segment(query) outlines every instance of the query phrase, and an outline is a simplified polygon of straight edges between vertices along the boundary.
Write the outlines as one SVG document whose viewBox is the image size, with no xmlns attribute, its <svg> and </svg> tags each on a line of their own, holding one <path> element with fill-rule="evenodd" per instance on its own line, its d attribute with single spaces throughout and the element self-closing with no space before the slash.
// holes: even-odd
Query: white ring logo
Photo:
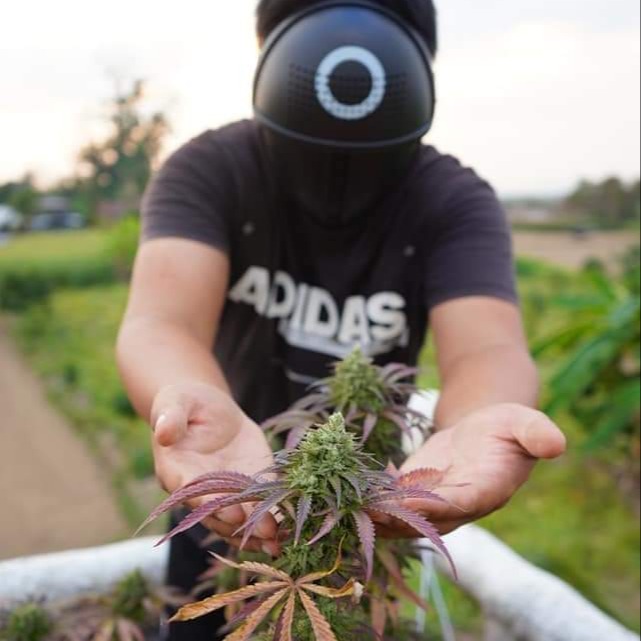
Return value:
<svg viewBox="0 0 641 641">
<path fill-rule="evenodd" d="M 385 97 L 387 82 L 385 69 L 379 59 L 370 51 L 364 48 L 356 46 L 345 46 L 336 49 L 327 55 L 320 64 L 316 74 L 315 83 L 317 96 L 324 109 L 334 117 L 344 120 L 360 120 L 377 110 Z M 353 105 L 343 103 L 336 99 L 330 85 L 330 80 L 333 73 L 341 63 L 352 61 L 360 63 L 367 68 L 371 76 L 372 86 L 370 93 L 361 103 Z"/>
</svg>

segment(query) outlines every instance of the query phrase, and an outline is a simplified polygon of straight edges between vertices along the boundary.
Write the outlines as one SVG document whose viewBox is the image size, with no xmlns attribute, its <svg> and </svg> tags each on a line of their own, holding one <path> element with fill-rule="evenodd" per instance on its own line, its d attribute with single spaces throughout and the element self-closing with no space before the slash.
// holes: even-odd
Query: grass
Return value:
<svg viewBox="0 0 641 641">
<path fill-rule="evenodd" d="M 105 251 L 106 237 L 103 230 L 93 230 L 69 231 L 57 233 L 33 233 L 15 237 L 6 245 L 0 247 L 0 271 L 18 266 L 26 268 L 33 267 L 48 269 L 67 264 L 74 261 L 80 262 L 91 259 Z"/>
<path fill-rule="evenodd" d="M 56 289 L 62 287 L 86 287 L 114 281 L 115 267 L 109 251 L 108 240 L 110 236 L 99 230 L 84 230 L 75 232 L 32 234 L 15 238 L 7 245 L 0 247 L 0 309 L 22 311 L 30 305 L 44 300 Z"/>
</svg>

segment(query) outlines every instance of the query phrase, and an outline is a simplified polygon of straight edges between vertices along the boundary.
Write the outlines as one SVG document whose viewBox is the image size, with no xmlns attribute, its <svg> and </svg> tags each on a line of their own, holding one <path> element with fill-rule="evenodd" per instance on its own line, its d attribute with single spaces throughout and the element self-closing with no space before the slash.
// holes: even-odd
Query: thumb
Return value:
<svg viewBox="0 0 641 641">
<path fill-rule="evenodd" d="M 567 440 L 562 431 L 543 413 L 532 410 L 519 421 L 515 422 L 512 427 L 513 436 L 524 449 L 533 457 L 539 459 L 555 459 L 564 454 L 567 448 Z"/>
<path fill-rule="evenodd" d="M 189 414 L 188 409 L 185 404 L 173 401 L 173 403 L 161 408 L 157 415 L 158 417 L 153 425 L 156 442 L 162 447 L 170 447 L 181 441 L 187 433 L 187 426 L 189 422 Z"/>
</svg>

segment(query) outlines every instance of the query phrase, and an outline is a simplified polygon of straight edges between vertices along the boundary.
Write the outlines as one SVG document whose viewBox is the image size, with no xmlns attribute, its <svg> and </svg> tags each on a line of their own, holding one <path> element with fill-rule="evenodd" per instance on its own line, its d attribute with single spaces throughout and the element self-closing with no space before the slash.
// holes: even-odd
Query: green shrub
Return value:
<svg viewBox="0 0 641 641">
<path fill-rule="evenodd" d="M 140 232 L 140 223 L 139 219 L 136 215 L 132 215 L 125 218 L 112 228 L 109 232 L 107 243 L 107 252 L 111 262 L 121 278 L 129 279 L 138 247 Z"/>
<path fill-rule="evenodd" d="M 6 627 L 0 628 L 0 639 L 8 641 L 41 641 L 52 631 L 53 625 L 51 618 L 48 612 L 38 604 L 27 604 L 19 607 L 10 613 Z"/>
</svg>

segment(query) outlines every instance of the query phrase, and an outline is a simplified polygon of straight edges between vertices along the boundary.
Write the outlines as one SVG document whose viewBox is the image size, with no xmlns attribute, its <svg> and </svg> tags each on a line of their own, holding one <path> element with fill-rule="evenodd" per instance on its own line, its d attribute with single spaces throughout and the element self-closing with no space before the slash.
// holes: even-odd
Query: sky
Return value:
<svg viewBox="0 0 641 641">
<path fill-rule="evenodd" d="M 438 0 L 441 46 L 436 65 L 439 104 L 436 123 L 426 141 L 476 169 L 504 195 L 558 195 L 569 191 L 580 178 L 599 179 L 615 174 L 629 180 L 639 176 L 640 104 L 640 0 Z M 165 156 L 197 133 L 251 115 L 251 84 L 258 52 L 253 30 L 254 0 L 182 0 L 178 4 L 146 0 L 113 0 L 101 4 L 77 0 L 22 0 L 5 6 L 0 44 L 0 183 L 33 170 L 43 185 L 73 172 L 76 151 L 89 140 L 104 136 L 104 109 L 117 84 L 141 77 L 148 79 L 149 107 L 167 110 L 174 129 L 164 149 Z"/>
</svg>

